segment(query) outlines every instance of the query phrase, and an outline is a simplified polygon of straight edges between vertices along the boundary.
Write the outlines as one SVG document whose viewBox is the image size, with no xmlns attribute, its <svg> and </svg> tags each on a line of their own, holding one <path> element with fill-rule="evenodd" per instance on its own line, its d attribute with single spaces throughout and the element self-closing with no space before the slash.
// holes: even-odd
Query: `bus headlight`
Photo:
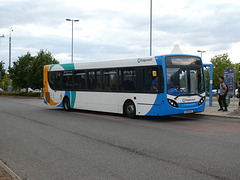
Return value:
<svg viewBox="0 0 240 180">
<path fill-rule="evenodd" d="M 175 107 L 178 107 L 177 103 L 176 102 L 176 101 L 169 99 L 168 98 L 168 102 L 171 106 Z"/>
<path fill-rule="evenodd" d="M 202 97 L 199 101 L 198 105 L 200 105 L 204 103 L 205 99 L 205 97 Z"/>
</svg>

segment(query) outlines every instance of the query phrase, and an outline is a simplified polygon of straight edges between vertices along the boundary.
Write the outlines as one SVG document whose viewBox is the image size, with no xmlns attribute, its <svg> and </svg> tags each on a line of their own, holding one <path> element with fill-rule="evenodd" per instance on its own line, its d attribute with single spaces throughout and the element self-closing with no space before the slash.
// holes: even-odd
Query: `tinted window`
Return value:
<svg viewBox="0 0 240 180">
<path fill-rule="evenodd" d="M 48 75 L 48 80 L 50 88 L 54 90 L 60 90 L 62 87 L 62 83 L 61 79 L 62 75 L 62 72 L 57 72 L 51 71 L 53 72 L 49 72 Z"/>
<path fill-rule="evenodd" d="M 88 85 L 88 89 L 95 90 L 100 90 L 101 88 L 101 71 L 99 70 L 94 70 L 92 71 L 88 71 L 88 79 L 87 83 Z"/>
<path fill-rule="evenodd" d="M 55 79 L 54 75 L 55 77 L 54 72 L 49 72 L 48 75 L 48 80 L 50 88 L 54 90 L 55 88 Z"/>
<path fill-rule="evenodd" d="M 73 72 L 71 71 L 64 71 L 62 77 L 62 88 L 65 89 L 72 89 L 73 87 Z"/>
<path fill-rule="evenodd" d="M 123 72 L 121 72 L 122 78 L 121 76 L 122 84 L 122 89 L 125 91 L 132 91 L 136 90 L 136 70 L 134 69 L 124 69 L 120 70 Z"/>
<path fill-rule="evenodd" d="M 54 90 L 85 90 L 102 91 L 100 90 L 109 91 L 115 91 L 138 92 L 163 92 L 164 88 L 163 76 L 162 69 L 158 66 L 149 67 L 129 68 L 97 70 L 85 70 L 65 71 L 61 71 L 49 72 L 48 76 L 49 86 Z M 158 80 L 155 79 L 158 77 Z"/>
<path fill-rule="evenodd" d="M 158 67 L 144 67 L 143 74 L 143 91 L 146 92 L 159 92 L 159 78 Z"/>
<path fill-rule="evenodd" d="M 102 86 L 103 90 L 109 91 L 113 91 L 117 90 L 117 70 L 104 70 L 103 73 L 103 82 Z"/>
<path fill-rule="evenodd" d="M 81 70 L 80 71 L 78 70 L 79 71 L 74 71 L 74 89 L 77 90 L 82 90 L 86 89 L 86 72 Z"/>
<path fill-rule="evenodd" d="M 58 90 L 62 89 L 62 80 L 61 82 L 62 78 L 62 72 L 54 72 L 55 78 L 55 89 Z"/>
</svg>

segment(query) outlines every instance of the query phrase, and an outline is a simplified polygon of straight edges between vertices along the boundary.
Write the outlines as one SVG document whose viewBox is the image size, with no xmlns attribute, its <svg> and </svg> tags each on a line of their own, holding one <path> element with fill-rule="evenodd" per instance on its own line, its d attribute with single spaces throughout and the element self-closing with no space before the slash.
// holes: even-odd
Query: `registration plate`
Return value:
<svg viewBox="0 0 240 180">
<path fill-rule="evenodd" d="M 193 113 L 193 110 L 185 110 L 184 113 L 186 114 Z"/>
</svg>

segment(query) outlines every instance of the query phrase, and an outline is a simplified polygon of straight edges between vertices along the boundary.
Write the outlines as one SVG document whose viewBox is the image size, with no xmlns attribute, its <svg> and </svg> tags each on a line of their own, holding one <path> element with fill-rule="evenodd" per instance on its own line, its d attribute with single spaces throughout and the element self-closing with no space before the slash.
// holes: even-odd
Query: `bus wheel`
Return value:
<svg viewBox="0 0 240 180">
<path fill-rule="evenodd" d="M 65 97 L 63 101 L 63 106 L 64 110 L 70 111 L 68 110 L 72 109 L 70 107 L 70 102 L 68 97 Z"/>
<path fill-rule="evenodd" d="M 136 109 L 134 103 L 132 101 L 128 101 L 128 103 L 127 101 L 124 107 L 124 115 L 130 118 L 135 118 L 136 116 Z"/>
</svg>

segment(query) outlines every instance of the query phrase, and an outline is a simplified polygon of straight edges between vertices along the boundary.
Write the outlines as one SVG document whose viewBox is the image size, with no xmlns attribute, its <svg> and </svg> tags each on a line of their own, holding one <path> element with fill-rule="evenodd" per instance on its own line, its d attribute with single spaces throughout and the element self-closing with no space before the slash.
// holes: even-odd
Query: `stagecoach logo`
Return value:
<svg viewBox="0 0 240 180">
<path fill-rule="evenodd" d="M 138 58 L 137 61 L 139 64 L 141 62 L 152 61 L 152 58 Z"/>
<path fill-rule="evenodd" d="M 195 101 L 194 97 L 193 99 L 188 99 L 184 98 L 183 97 L 182 102 L 186 103 L 185 102 Z"/>
</svg>

